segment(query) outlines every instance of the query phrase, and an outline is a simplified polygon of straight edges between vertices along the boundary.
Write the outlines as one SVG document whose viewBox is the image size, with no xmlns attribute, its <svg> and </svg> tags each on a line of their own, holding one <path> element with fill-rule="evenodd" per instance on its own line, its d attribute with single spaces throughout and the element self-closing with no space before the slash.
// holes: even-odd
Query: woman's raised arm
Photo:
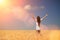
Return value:
<svg viewBox="0 0 60 40">
<path fill-rule="evenodd" d="M 45 19 L 48 15 L 47 13 L 45 16 L 41 18 L 41 21 Z"/>
<path fill-rule="evenodd" d="M 34 20 L 35 22 L 36 20 L 36 16 L 35 18 L 34 14 L 31 14 L 31 16 Z"/>
</svg>

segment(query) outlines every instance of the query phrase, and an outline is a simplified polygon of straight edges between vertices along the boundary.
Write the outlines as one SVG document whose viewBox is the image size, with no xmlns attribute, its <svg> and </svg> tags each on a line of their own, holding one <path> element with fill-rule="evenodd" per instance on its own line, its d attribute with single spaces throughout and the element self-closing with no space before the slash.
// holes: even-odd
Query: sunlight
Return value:
<svg viewBox="0 0 60 40">
<path fill-rule="evenodd" d="M 5 7 L 9 5 L 9 1 L 7 0 L 0 0 L 0 7 Z"/>
<path fill-rule="evenodd" d="M 4 2 L 4 0 L 0 0 L 0 4 L 3 4 Z"/>
</svg>

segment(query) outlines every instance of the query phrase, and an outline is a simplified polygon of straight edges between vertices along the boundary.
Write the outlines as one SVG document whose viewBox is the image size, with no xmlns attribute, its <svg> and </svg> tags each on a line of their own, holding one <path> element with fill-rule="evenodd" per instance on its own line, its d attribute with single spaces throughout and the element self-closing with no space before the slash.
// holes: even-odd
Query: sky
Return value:
<svg viewBox="0 0 60 40">
<path fill-rule="evenodd" d="M 60 11 L 59 7 L 60 5 L 59 4 L 59 0 L 32 0 L 34 1 L 30 0 L 30 4 L 34 6 L 39 6 L 37 7 L 42 6 L 46 7 L 42 10 L 38 9 L 35 11 L 34 10 L 36 16 L 37 15 L 41 16 L 45 15 L 47 12 L 48 14 L 47 20 L 43 21 L 44 24 L 53 24 L 60 25 L 60 21 L 58 20 L 60 20 L 59 16 L 60 18 L 60 14 L 59 9 Z M 47 23 L 45 22 L 48 21 Z"/>
<path fill-rule="evenodd" d="M 60 27 L 60 17 L 59 19 L 60 15 L 60 5 L 58 4 L 60 4 L 59 0 L 4 0 L 2 1 L 0 0 L 0 29 L 35 29 L 35 23 L 31 16 L 30 15 L 30 14 L 34 14 L 36 16 L 34 17 L 40 16 L 42 18 L 47 12 L 48 14 L 48 16 L 41 22 L 42 28 L 43 29 L 59 29 Z"/>
</svg>

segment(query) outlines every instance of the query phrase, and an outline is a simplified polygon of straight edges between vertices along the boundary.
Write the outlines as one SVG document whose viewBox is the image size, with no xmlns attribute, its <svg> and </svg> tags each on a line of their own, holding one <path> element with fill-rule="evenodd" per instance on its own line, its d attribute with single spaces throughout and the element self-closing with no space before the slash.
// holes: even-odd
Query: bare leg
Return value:
<svg viewBox="0 0 60 40">
<path fill-rule="evenodd" d="M 40 30 L 37 30 L 38 33 L 40 33 Z"/>
<path fill-rule="evenodd" d="M 41 31 L 42 30 L 37 30 L 37 33 L 41 35 L 39 36 L 42 36 Z"/>
</svg>

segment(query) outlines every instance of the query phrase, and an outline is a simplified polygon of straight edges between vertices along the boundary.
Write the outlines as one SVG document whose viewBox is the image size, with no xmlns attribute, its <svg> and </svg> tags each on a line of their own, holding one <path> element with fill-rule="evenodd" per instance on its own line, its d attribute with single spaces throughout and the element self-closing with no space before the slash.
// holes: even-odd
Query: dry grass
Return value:
<svg viewBox="0 0 60 40">
<path fill-rule="evenodd" d="M 60 31 L 58 30 L 42 30 L 41 33 L 38 33 L 34 30 L 0 30 L 0 40 L 59 40 L 60 38 Z"/>
</svg>

